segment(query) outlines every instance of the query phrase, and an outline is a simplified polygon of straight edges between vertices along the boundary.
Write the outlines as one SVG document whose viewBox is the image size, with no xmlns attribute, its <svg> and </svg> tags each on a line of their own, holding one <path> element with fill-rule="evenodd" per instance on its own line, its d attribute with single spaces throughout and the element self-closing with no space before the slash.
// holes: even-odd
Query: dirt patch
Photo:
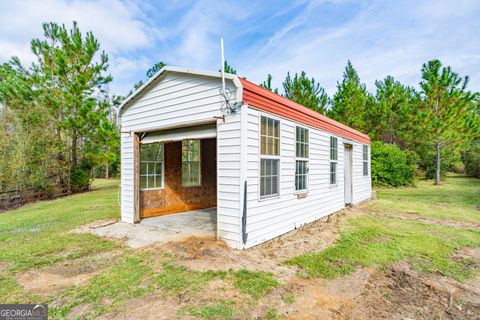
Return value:
<svg viewBox="0 0 480 320">
<path fill-rule="evenodd" d="M 403 320 L 408 319 L 480 319 L 480 294 L 479 290 L 480 276 L 465 283 L 459 283 L 441 276 L 421 274 L 411 270 L 408 264 L 400 263 L 384 271 L 377 271 L 373 269 L 361 269 L 345 277 L 333 280 L 314 279 L 301 282 L 301 287 L 295 301 L 294 311 L 289 314 L 285 312 L 289 319 L 356 319 L 360 320 L 385 319 Z"/>
<path fill-rule="evenodd" d="M 123 303 L 122 304 L 121 310 L 103 315 L 96 319 L 123 319 L 127 320 L 132 319 L 174 319 L 178 318 L 176 312 L 179 304 L 177 300 L 172 298 L 166 298 L 165 296 L 155 295 L 151 296 L 131 299 Z"/>
<path fill-rule="evenodd" d="M 246 250 L 233 250 L 224 242 L 211 239 L 190 237 L 184 241 L 172 242 L 147 248 L 146 250 L 156 252 L 168 252 L 178 258 L 178 263 L 194 270 L 204 271 L 211 270 L 238 270 L 243 268 L 253 270 L 272 272 L 282 281 L 287 281 L 298 272 L 298 268 L 286 266 L 284 261 L 302 254 L 320 251 L 332 245 L 338 237 L 337 220 L 345 216 L 344 211 L 325 219 L 316 221 L 300 228 L 288 234 Z"/>
<path fill-rule="evenodd" d="M 69 287 L 83 284 L 95 276 L 104 268 L 114 262 L 121 251 L 113 251 L 79 259 L 66 261 L 43 269 L 29 271 L 18 275 L 17 280 L 20 285 L 22 285 L 27 292 L 43 296 L 54 294 Z"/>
<path fill-rule="evenodd" d="M 420 274 L 411 270 L 407 264 L 403 263 L 394 266 L 385 272 L 378 272 L 373 275 L 356 302 L 359 307 L 351 312 L 351 317 L 359 319 L 363 313 L 369 318 L 392 319 L 480 319 L 480 304 L 465 299 L 469 294 L 473 293 L 468 286 L 440 276 Z"/>
<path fill-rule="evenodd" d="M 300 291 L 295 300 L 294 311 L 289 315 L 288 319 L 346 319 L 351 312 L 356 308 L 357 301 L 356 300 L 361 294 L 363 289 L 370 280 L 374 269 L 360 269 L 348 276 L 333 280 L 317 279 L 299 281 Z"/>
</svg>

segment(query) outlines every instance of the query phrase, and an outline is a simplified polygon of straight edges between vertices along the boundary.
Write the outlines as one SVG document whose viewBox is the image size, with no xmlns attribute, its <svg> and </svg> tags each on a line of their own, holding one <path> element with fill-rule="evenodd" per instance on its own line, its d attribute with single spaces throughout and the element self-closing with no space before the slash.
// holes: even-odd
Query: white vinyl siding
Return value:
<svg viewBox="0 0 480 320">
<path fill-rule="evenodd" d="M 330 133 L 312 127 L 308 127 L 285 118 L 280 118 L 280 174 L 279 195 L 266 201 L 258 197 L 260 186 L 259 176 L 260 172 L 260 117 L 270 115 L 251 106 L 248 108 L 247 135 L 247 176 L 248 182 L 247 207 L 247 226 L 248 240 L 245 247 L 250 247 L 286 233 L 344 208 L 343 166 L 344 149 L 342 139 L 338 138 L 337 158 L 338 164 L 337 181 L 339 186 L 334 188 L 330 187 Z M 309 172 L 308 193 L 306 197 L 299 199 L 295 190 L 296 154 L 296 126 L 306 127 L 309 132 Z M 361 165 L 353 168 L 353 202 L 357 203 L 370 198 L 371 188 L 368 179 L 362 178 Z M 354 148 L 353 160 L 362 159 L 360 144 L 353 142 Z"/>
<path fill-rule="evenodd" d="M 331 136 L 330 139 L 330 185 L 336 185 L 338 181 L 338 138 Z"/>
<path fill-rule="evenodd" d="M 122 132 L 121 135 L 121 201 L 121 220 L 130 223 L 134 223 L 134 174 L 133 176 L 134 168 L 134 164 L 133 157 L 134 149 L 133 147 L 134 143 L 134 139 L 132 135 L 128 132 Z"/>
<path fill-rule="evenodd" d="M 308 129 L 302 127 L 296 126 L 296 155 L 295 178 L 295 191 L 306 191 L 308 188 L 308 169 L 309 147 L 309 133 Z"/>
</svg>

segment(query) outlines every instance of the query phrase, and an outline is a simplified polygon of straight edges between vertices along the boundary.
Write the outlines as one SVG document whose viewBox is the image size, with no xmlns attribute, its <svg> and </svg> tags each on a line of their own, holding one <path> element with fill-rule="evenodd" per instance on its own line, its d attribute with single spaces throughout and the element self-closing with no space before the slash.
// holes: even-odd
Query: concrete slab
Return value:
<svg viewBox="0 0 480 320">
<path fill-rule="evenodd" d="M 171 241 L 180 241 L 192 236 L 201 237 L 209 237 L 214 238 L 216 235 L 216 208 L 209 208 L 198 210 L 144 219 L 138 224 L 131 224 L 123 222 L 119 222 L 99 227 L 94 229 L 90 229 L 91 232 L 99 236 L 109 237 L 121 239 L 125 239 L 127 244 L 131 247 L 137 248 L 157 243 L 165 243 Z"/>
</svg>

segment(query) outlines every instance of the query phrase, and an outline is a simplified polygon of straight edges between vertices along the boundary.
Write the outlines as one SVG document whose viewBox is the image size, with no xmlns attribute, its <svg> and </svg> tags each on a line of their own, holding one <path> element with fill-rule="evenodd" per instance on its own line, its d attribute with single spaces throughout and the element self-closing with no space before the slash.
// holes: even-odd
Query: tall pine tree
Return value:
<svg viewBox="0 0 480 320">
<path fill-rule="evenodd" d="M 419 123 L 422 133 L 421 140 L 426 144 L 435 150 L 436 159 L 435 164 L 435 184 L 439 185 L 441 181 L 442 150 L 447 147 L 473 138 L 478 135 L 479 128 L 478 117 L 476 113 L 478 94 L 467 90 L 469 78 L 460 76 L 448 66 L 444 68 L 439 60 L 433 60 L 424 64 L 422 68 L 422 80 L 420 83 L 422 99 L 419 110 Z"/>
<path fill-rule="evenodd" d="M 414 106 L 418 101 L 418 95 L 413 88 L 404 85 L 397 81 L 392 76 L 388 76 L 383 80 L 378 80 L 375 82 L 376 86 L 376 99 L 375 103 L 371 105 L 370 111 L 367 115 L 371 124 L 371 137 L 376 140 L 380 140 L 385 143 L 397 144 L 404 148 L 409 144 L 409 130 L 412 116 L 414 115 Z"/>
<path fill-rule="evenodd" d="M 312 78 L 311 79 L 307 77 L 305 72 L 303 70 L 300 75 L 295 74 L 292 80 L 289 72 L 288 72 L 285 80 L 282 85 L 284 89 L 284 96 L 291 100 L 307 107 L 322 114 L 325 114 L 330 100 L 323 87 Z"/>
<path fill-rule="evenodd" d="M 349 60 L 343 74 L 343 81 L 337 84 L 337 91 L 333 98 L 332 108 L 328 111 L 328 116 L 338 121 L 363 132 L 368 133 L 371 129 L 371 124 L 368 115 L 370 107 L 373 103 L 373 98 L 366 89 L 366 85 L 360 82 L 360 79 L 351 62 Z"/>
</svg>

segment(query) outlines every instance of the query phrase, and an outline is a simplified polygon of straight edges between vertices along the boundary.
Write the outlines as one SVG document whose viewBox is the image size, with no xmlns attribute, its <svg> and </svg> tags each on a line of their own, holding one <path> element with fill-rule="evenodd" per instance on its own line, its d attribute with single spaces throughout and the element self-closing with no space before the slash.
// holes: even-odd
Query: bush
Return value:
<svg viewBox="0 0 480 320">
<path fill-rule="evenodd" d="M 414 177 L 416 168 L 416 160 L 414 154 L 410 152 L 402 151 L 397 145 L 391 144 L 385 144 L 376 140 L 371 146 L 371 167 L 372 181 L 374 185 L 391 186 L 395 187 L 412 185 L 414 181 Z"/>
<path fill-rule="evenodd" d="M 480 178 L 480 140 L 476 140 L 478 141 L 474 141 L 466 151 L 462 153 L 462 162 L 464 163 L 465 167 L 465 171 L 467 175 Z"/>
<path fill-rule="evenodd" d="M 90 178 L 88 170 L 82 169 L 83 168 L 78 168 L 74 170 L 73 171 L 71 175 L 71 188 L 73 192 L 78 192 L 87 190 L 90 186 Z"/>
</svg>

